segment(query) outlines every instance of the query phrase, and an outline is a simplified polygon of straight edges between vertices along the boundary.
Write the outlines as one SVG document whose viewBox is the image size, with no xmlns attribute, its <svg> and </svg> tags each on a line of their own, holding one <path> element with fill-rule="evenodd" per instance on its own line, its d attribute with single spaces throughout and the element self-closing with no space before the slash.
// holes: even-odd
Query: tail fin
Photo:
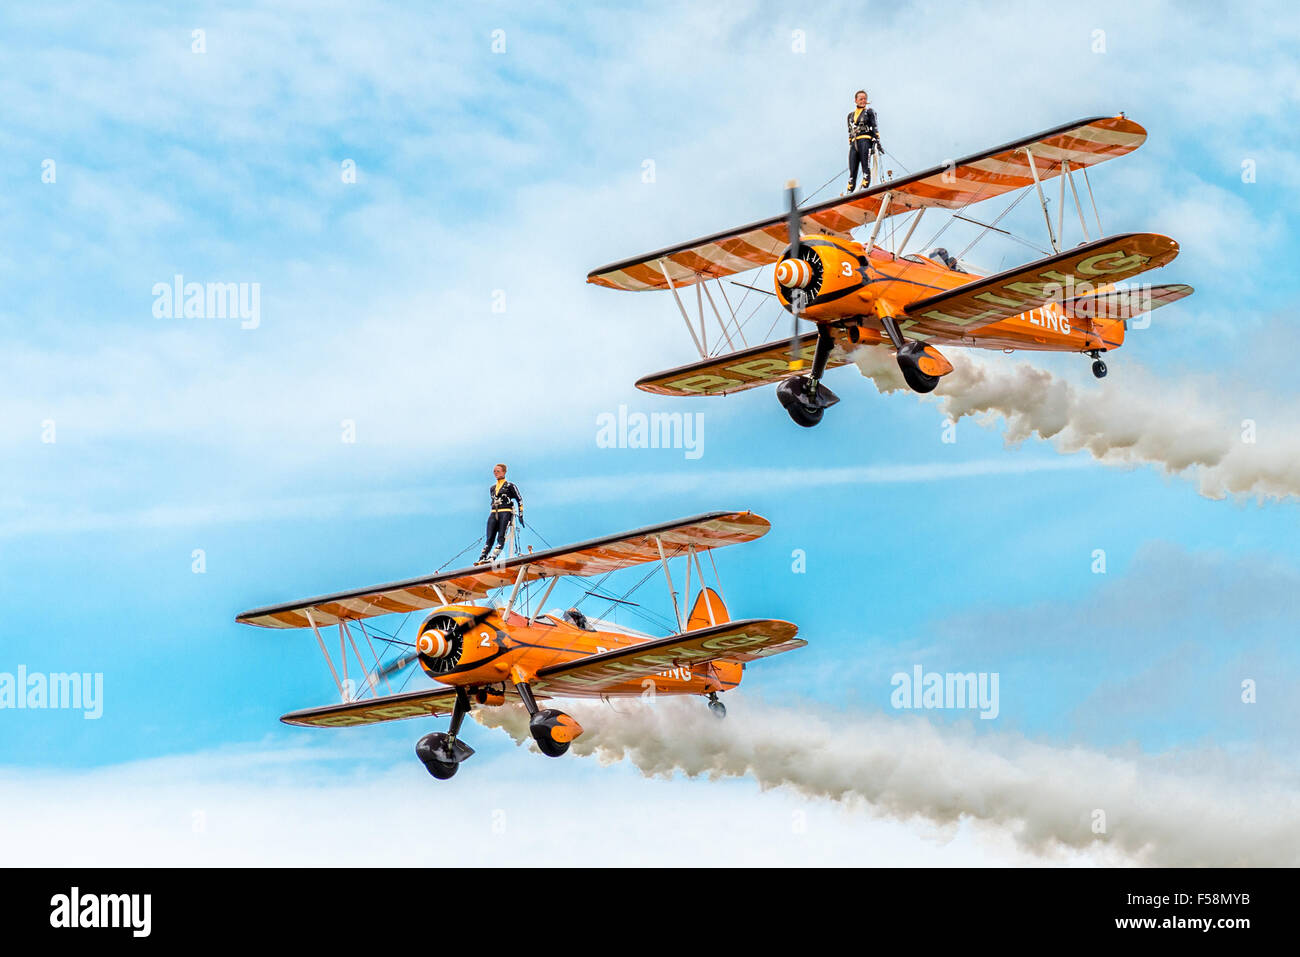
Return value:
<svg viewBox="0 0 1300 957">
<path fill-rule="evenodd" d="M 687 620 L 686 631 L 694 631 L 726 623 L 731 621 L 726 607 L 720 595 L 711 588 L 705 587 L 697 595 Z"/>
</svg>

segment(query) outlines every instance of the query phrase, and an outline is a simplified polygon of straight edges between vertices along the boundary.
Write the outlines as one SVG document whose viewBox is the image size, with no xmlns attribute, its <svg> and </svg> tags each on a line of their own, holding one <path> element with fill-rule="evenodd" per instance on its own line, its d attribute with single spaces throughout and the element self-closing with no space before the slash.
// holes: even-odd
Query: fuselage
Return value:
<svg viewBox="0 0 1300 957">
<path fill-rule="evenodd" d="M 482 619 L 462 634 L 455 654 L 439 659 L 421 655 L 420 664 L 428 675 L 443 684 L 488 690 L 490 694 L 514 694 L 513 678 L 519 674 L 531 680 L 543 668 L 653 640 L 653 636 L 606 627 L 587 630 L 557 616 L 540 615 L 533 621 L 512 612 L 507 616 L 481 606 L 455 605 L 438 609 L 426 617 L 421 633 L 441 616 Z M 565 691 L 565 696 L 605 697 L 653 694 L 705 694 L 730 690 L 740 683 L 744 666 L 740 662 L 714 661 L 696 670 L 677 668 L 647 677 L 606 685 L 590 693 Z"/>
<path fill-rule="evenodd" d="M 811 296 L 801 313 L 804 318 L 830 327 L 833 337 L 846 348 L 888 342 L 881 315 L 894 316 L 904 337 L 929 343 L 982 348 L 1077 352 L 1115 349 L 1123 342 L 1124 326 L 1121 321 L 1071 319 L 1059 303 L 1051 302 L 984 325 L 971 324 L 956 331 L 951 323 L 905 314 L 910 305 L 984 277 L 955 269 L 925 257 L 911 254 L 900 257 L 874 246 L 868 251 L 862 243 L 824 234 L 815 234 L 800 238 L 806 255 L 817 255 L 817 273 Z M 789 309 L 787 291 L 779 282 L 774 283 L 778 299 Z M 1110 288 L 1102 285 L 1089 291 L 1103 292 Z"/>
</svg>

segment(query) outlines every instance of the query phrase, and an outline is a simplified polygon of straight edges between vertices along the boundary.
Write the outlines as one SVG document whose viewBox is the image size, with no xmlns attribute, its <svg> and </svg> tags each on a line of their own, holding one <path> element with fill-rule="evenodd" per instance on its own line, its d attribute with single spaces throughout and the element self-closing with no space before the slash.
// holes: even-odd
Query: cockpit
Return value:
<svg viewBox="0 0 1300 957">
<path fill-rule="evenodd" d="M 951 256 L 946 248 L 939 247 L 931 251 L 929 258 L 934 261 L 944 265 L 951 270 L 959 272 L 967 271 L 961 267 L 955 257 Z"/>
<path fill-rule="evenodd" d="M 955 257 L 951 256 L 945 248 L 939 247 L 930 252 L 928 256 L 923 256 L 916 254 L 907 254 L 899 257 L 903 260 L 919 264 L 937 266 L 961 273 L 968 273 L 967 269 L 963 267 Z"/>
<path fill-rule="evenodd" d="M 562 620 L 584 631 L 596 631 L 596 629 L 590 622 L 586 615 L 576 608 L 570 608 L 562 613 Z"/>
</svg>

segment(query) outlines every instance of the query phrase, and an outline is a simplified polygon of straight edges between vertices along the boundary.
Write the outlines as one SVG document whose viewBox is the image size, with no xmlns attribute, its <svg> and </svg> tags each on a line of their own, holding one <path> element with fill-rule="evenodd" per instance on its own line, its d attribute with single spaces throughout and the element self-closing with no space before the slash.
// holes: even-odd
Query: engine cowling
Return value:
<svg viewBox="0 0 1300 957">
<path fill-rule="evenodd" d="M 441 676 L 453 671 L 464 672 L 476 663 L 499 656 L 503 634 L 492 608 L 468 606 L 445 606 L 432 612 L 420 626 L 415 640 L 416 652 L 423 670 L 432 676 Z"/>
<path fill-rule="evenodd" d="M 862 313 L 863 297 L 853 294 L 866 285 L 865 265 L 866 259 L 865 249 L 858 243 L 827 235 L 811 235 L 800 240 L 799 256 L 791 256 L 789 247 L 774 271 L 775 287 L 778 299 L 788 309 L 794 289 L 802 289 L 806 297 L 802 313 L 808 319 L 831 318 Z"/>
</svg>

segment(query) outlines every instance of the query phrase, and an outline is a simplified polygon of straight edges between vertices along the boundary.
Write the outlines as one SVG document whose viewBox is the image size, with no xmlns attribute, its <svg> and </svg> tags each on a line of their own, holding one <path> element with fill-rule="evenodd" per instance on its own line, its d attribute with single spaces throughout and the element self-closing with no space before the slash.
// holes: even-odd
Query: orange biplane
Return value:
<svg viewBox="0 0 1300 957">
<path fill-rule="evenodd" d="M 644 377 L 635 384 L 646 392 L 679 396 L 722 395 L 780 381 L 778 397 L 796 423 L 811 428 L 838 398 L 820 382 L 826 369 L 846 364 L 853 349 L 873 345 L 891 346 L 907 384 L 918 393 L 931 392 L 952 367 L 936 345 L 1089 354 L 1098 379 L 1107 373 L 1100 354 L 1121 346 L 1130 318 L 1192 294 L 1184 284 L 1125 288 L 1119 284 L 1172 261 L 1179 251 L 1176 241 L 1154 233 L 1132 233 L 1092 239 L 1074 175 L 1080 173 L 1091 200 L 1088 167 L 1135 150 L 1146 139 L 1145 129 L 1122 115 L 1077 121 L 860 192 L 799 208 L 795 183 L 788 184 L 788 213 L 591 271 L 587 282 L 622 290 L 670 289 L 701 358 L 698 362 Z M 924 214 L 934 206 L 983 229 L 968 248 L 990 231 L 1010 234 L 996 223 L 1033 189 L 1043 209 L 1052 253 L 1027 265 L 988 276 L 977 275 L 942 248 L 925 255 L 902 254 Z M 750 347 L 719 279 L 772 264 L 775 299 L 794 317 L 792 338 Z M 962 214 L 972 204 L 1023 189 L 1003 213 L 988 224 Z M 886 219 L 909 214 L 905 235 L 892 252 L 874 244 Z M 1067 183 L 1084 239 L 1074 248 L 1062 249 Z M 1042 183 L 1061 179 L 1055 229 Z M 722 335 L 709 350 L 704 303 L 706 298 Z M 696 285 L 698 327 L 683 304 L 681 290 Z M 800 334 L 800 318 L 814 322 L 817 331 Z M 867 237 L 854 239 L 853 230 L 870 228 Z M 1098 236 L 1102 235 L 1096 204 L 1092 202 Z M 731 316 L 724 322 L 720 300 Z M 707 286 L 713 279 L 718 300 Z"/>
<path fill-rule="evenodd" d="M 271 628 L 312 628 L 338 687 L 343 703 L 291 712 L 280 719 L 288 724 L 315 727 L 349 727 L 399 719 L 451 714 L 449 731 L 426 734 L 416 745 L 417 754 L 434 778 L 449 779 L 474 751 L 459 738 L 462 722 L 472 707 L 521 702 L 530 715 L 530 732 L 544 754 L 558 758 L 584 730 L 564 711 L 539 707 L 538 701 L 557 696 L 610 698 L 658 694 L 707 696 L 710 709 L 721 718 L 726 710 L 718 695 L 739 685 L 746 662 L 804 646 L 793 623 L 771 619 L 732 620 L 717 588 L 706 585 L 701 555 L 707 553 L 717 581 L 711 549 L 758 539 L 771 528 L 764 518 L 749 512 L 714 512 L 578 544 L 521 555 L 506 561 L 248 611 L 236 617 L 239 622 Z M 648 562 L 660 563 L 672 595 L 676 632 L 661 639 L 571 610 L 559 614 L 540 611 L 560 577 L 601 575 Z M 365 627 L 365 618 L 430 609 L 410 644 Z M 379 695 L 379 686 L 416 661 L 438 687 Z M 670 570 L 670 560 L 685 559 L 685 595 L 689 595 L 694 568 L 700 589 L 690 609 L 683 614 Z M 533 612 L 518 607 L 522 589 L 548 578 L 544 591 Z M 325 643 L 321 629 L 337 625 L 342 678 Z M 401 657 L 382 665 L 374 641 L 404 646 Z M 357 698 L 347 672 L 349 648 L 364 677 Z M 491 590 L 510 591 L 504 603 L 487 600 Z M 361 656 L 360 646 L 370 649 L 370 664 Z"/>
</svg>

